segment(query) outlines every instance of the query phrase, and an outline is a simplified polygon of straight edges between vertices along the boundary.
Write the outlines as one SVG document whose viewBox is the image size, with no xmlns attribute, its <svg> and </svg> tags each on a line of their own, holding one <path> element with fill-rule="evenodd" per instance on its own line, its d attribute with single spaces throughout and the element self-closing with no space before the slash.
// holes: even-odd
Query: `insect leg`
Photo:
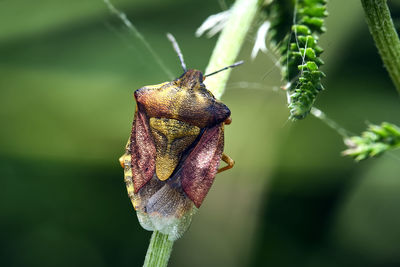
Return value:
<svg viewBox="0 0 400 267">
<path fill-rule="evenodd" d="M 219 169 L 217 173 L 219 173 L 232 168 L 233 167 L 235 163 L 234 160 L 224 153 L 223 152 L 221 159 L 223 161 L 228 164 L 228 165 Z"/>
<path fill-rule="evenodd" d="M 130 149 L 130 138 L 129 136 L 126 146 L 126 151 L 119 159 L 120 164 L 122 168 L 125 168 L 125 164 L 128 163 L 130 163 L 130 157 L 131 159 L 129 151 Z"/>
</svg>

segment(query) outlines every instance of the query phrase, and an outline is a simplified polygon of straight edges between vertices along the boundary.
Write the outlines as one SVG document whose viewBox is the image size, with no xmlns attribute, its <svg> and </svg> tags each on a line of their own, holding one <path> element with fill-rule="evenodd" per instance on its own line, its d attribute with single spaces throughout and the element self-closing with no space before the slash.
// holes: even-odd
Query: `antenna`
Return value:
<svg viewBox="0 0 400 267">
<path fill-rule="evenodd" d="M 228 66 L 216 71 L 209 74 L 204 75 L 204 77 L 206 77 L 216 74 L 220 72 L 228 69 L 231 68 L 238 66 L 244 63 L 243 59 L 242 61 L 239 61 L 229 66 Z"/>
<path fill-rule="evenodd" d="M 183 55 L 175 38 L 171 33 L 167 33 L 167 37 L 172 44 L 174 49 L 176 52 L 178 56 L 182 67 L 185 73 L 187 70 L 186 65 L 183 58 Z"/>
</svg>

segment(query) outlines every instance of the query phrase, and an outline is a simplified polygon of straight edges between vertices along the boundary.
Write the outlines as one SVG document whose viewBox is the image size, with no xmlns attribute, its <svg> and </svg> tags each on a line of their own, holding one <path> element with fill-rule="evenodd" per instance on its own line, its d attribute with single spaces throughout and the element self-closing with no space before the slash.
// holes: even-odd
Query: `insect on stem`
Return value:
<svg viewBox="0 0 400 267">
<path fill-rule="evenodd" d="M 218 73 L 222 71 L 226 70 L 230 68 L 233 68 L 240 65 L 244 63 L 243 59 L 242 61 L 239 61 L 233 64 L 228 66 L 216 71 L 209 74 L 204 75 L 204 77 L 207 77 Z"/>
<path fill-rule="evenodd" d="M 167 33 L 167 37 L 172 44 L 174 49 L 176 52 L 178 56 L 181 63 L 181 65 L 185 73 L 187 70 L 187 69 L 186 65 L 184 61 L 183 55 L 175 38 L 171 33 Z"/>
</svg>

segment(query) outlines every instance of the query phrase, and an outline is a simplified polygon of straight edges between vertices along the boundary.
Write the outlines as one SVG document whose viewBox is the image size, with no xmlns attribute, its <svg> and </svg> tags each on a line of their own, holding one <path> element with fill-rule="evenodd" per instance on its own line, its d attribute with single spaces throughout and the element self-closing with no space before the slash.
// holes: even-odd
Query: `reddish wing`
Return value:
<svg viewBox="0 0 400 267">
<path fill-rule="evenodd" d="M 197 144 L 185 161 L 181 170 L 181 182 L 183 189 L 190 199 L 193 201 L 197 208 L 199 208 L 210 188 L 216 175 L 223 150 L 224 142 L 223 124 L 219 124 L 205 130 L 202 136 Z"/>
<path fill-rule="evenodd" d="M 148 119 L 146 115 L 142 112 L 139 105 L 135 114 L 135 118 L 133 124 L 130 143 L 131 163 L 132 174 L 135 193 L 152 178 L 155 170 L 155 161 L 156 149 L 150 131 L 148 123 Z"/>
</svg>

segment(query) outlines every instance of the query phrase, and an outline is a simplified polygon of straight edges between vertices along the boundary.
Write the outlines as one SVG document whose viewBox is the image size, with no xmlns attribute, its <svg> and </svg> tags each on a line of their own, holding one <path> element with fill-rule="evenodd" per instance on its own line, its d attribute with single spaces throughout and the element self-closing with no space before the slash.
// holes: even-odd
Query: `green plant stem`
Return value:
<svg viewBox="0 0 400 267">
<path fill-rule="evenodd" d="M 155 230 L 152 235 L 146 256 L 145 261 L 143 267 L 163 267 L 167 266 L 173 246 L 173 241 L 168 240 L 168 235 L 163 234 Z"/>
<path fill-rule="evenodd" d="M 386 0 L 361 0 L 365 13 L 368 26 L 386 68 L 399 94 L 400 94 L 400 41 L 394 26 Z"/>
<path fill-rule="evenodd" d="M 260 0 L 237 0 L 231 9 L 231 14 L 222 32 L 214 49 L 208 65 L 205 72 L 207 74 L 233 64 L 238 55 L 244 41 L 246 35 L 257 12 Z M 207 89 L 211 91 L 217 99 L 220 99 L 224 92 L 227 81 L 231 70 L 227 70 L 221 73 L 208 77 L 204 82 L 207 87 Z"/>
</svg>

